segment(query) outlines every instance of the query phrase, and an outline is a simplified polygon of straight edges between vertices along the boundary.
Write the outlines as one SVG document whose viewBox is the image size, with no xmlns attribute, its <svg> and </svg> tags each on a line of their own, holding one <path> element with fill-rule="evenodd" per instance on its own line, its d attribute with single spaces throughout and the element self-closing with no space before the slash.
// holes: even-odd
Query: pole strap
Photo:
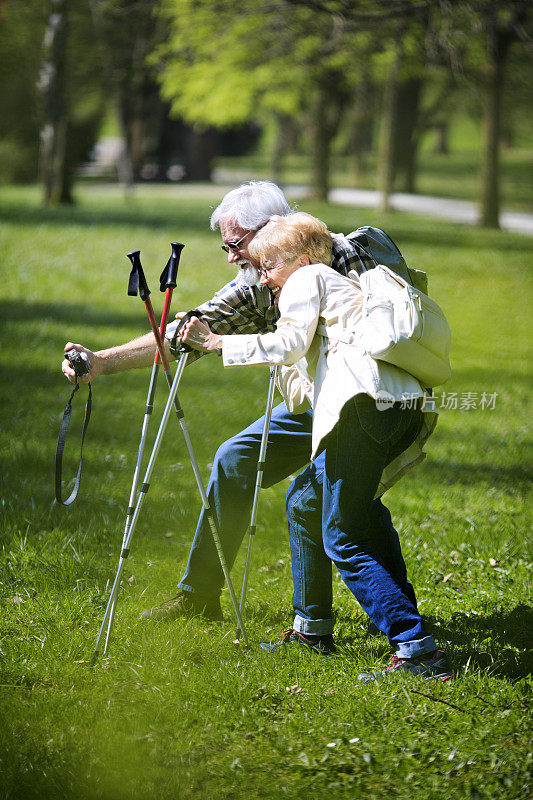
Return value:
<svg viewBox="0 0 533 800">
<path fill-rule="evenodd" d="M 62 461 L 67 432 L 72 410 L 72 400 L 79 387 L 77 380 L 76 384 L 65 407 L 60 429 L 56 451 L 55 470 L 55 497 L 58 503 L 68 506 L 74 502 L 78 493 L 81 478 L 83 445 L 86 431 L 89 423 L 92 405 L 92 390 L 90 382 L 88 385 L 89 392 L 85 408 L 85 412 L 81 436 L 80 453 L 80 458 L 77 473 L 73 490 L 69 497 L 65 500 L 62 499 Z"/>
<path fill-rule="evenodd" d="M 186 352 L 190 352 L 192 348 L 186 344 L 178 343 L 177 335 L 181 328 L 185 325 L 187 321 L 193 317 L 202 318 L 202 313 L 197 309 L 192 309 L 184 314 L 173 333 L 170 345 L 172 353 L 177 356 Z"/>
<path fill-rule="evenodd" d="M 133 296 L 139 294 L 142 300 L 146 301 L 150 294 L 150 293 L 141 263 L 140 258 L 140 250 L 132 251 L 126 255 L 130 260 L 132 264 L 132 269 L 130 273 L 128 287 L 128 295 Z"/>
</svg>

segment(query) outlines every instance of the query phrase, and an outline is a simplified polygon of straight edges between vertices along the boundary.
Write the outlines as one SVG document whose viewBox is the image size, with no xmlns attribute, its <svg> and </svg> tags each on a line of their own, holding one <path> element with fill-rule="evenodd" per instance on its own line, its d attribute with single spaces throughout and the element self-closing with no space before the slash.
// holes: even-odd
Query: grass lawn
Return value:
<svg viewBox="0 0 533 800">
<path fill-rule="evenodd" d="M 75 209 L 42 210 L 37 189 L 0 188 L 2 461 L 0 589 L 0 797 L 93 800 L 212 798 L 400 798 L 404 800 L 525 798 L 531 791 L 531 517 L 528 504 L 529 404 L 531 347 L 529 271 L 533 249 L 532 239 L 397 213 L 387 214 L 308 203 L 304 208 L 325 219 L 332 230 L 347 232 L 359 224 L 381 225 L 395 238 L 410 265 L 428 270 L 431 292 L 448 314 L 453 333 L 453 378 L 435 394 L 442 413 L 425 462 L 387 495 L 423 614 L 453 663 L 454 680 L 445 684 L 396 678 L 371 687 L 356 683 L 360 670 L 389 661 L 388 642 L 369 633 L 366 618 L 335 576 L 334 599 L 340 655 L 330 660 L 291 651 L 270 656 L 257 649 L 264 638 L 276 638 L 291 620 L 291 573 L 283 500 L 289 481 L 262 493 L 248 595 L 248 650 L 233 642 L 235 629 L 227 590 L 222 594 L 225 624 L 209 626 L 200 620 L 144 626 L 137 621 L 140 610 L 169 598 L 183 570 L 200 503 L 181 435 L 170 421 L 124 575 L 110 651 L 93 669 L 89 664 L 117 563 L 150 371 L 125 372 L 96 381 L 79 499 L 68 510 L 53 501 L 54 453 L 69 386 L 59 371 L 63 346 L 69 338 L 97 350 L 144 333 L 148 325 L 141 301 L 127 296 L 128 251 L 139 247 L 157 314 L 163 306 L 157 280 L 175 238 L 185 243 L 173 309 L 192 308 L 233 276 L 207 223 L 222 190 L 209 187 L 145 187 L 125 203 L 116 187 L 82 187 Z M 205 481 L 216 446 L 264 411 L 268 370 L 224 370 L 218 359 L 204 358 L 186 371 L 179 392 Z M 85 389 L 76 398 L 64 462 L 65 476 L 74 475 Z M 244 547 L 232 572 L 237 588 L 241 583 Z M 166 394 L 161 379 L 151 438 Z"/>
</svg>

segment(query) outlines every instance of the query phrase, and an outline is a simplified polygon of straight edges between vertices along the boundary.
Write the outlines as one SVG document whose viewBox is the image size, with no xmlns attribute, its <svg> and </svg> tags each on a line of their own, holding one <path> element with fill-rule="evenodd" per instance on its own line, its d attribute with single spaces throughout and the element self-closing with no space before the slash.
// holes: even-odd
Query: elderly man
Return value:
<svg viewBox="0 0 533 800">
<path fill-rule="evenodd" d="M 290 215 L 291 210 L 281 190 L 271 182 L 251 182 L 229 192 L 211 215 L 211 228 L 220 230 L 228 262 L 240 268 L 236 277 L 217 292 L 213 298 L 197 307 L 212 331 L 221 335 L 237 333 L 265 333 L 274 330 L 278 312 L 268 287 L 260 284 L 258 266 L 248 252 L 249 243 L 272 215 Z M 303 469 L 290 486 L 287 495 L 287 511 L 291 525 L 307 530 L 321 528 L 321 486 L 324 464 L 320 456 L 310 464 L 312 424 L 312 411 L 293 415 L 282 402 L 273 409 L 262 485 L 268 487 Z M 207 491 L 210 505 L 216 517 L 227 562 L 231 568 L 247 528 L 252 503 L 263 422 L 262 418 L 221 445 L 216 454 Z M 184 574 L 178 584 L 178 593 L 164 605 L 144 611 L 140 618 L 174 618 L 197 615 L 216 621 L 223 619 L 219 600 L 224 578 L 208 523 L 202 509 Z M 151 333 L 128 343 L 93 353 L 80 345 L 68 342 L 64 349 L 76 348 L 88 354 L 93 368 L 85 379 L 152 364 L 155 341 Z M 284 644 L 302 644 L 322 652 L 332 650 L 333 619 L 308 620 L 302 598 L 294 595 L 295 620 L 293 632 Z M 391 562 L 391 568 L 415 602 L 412 587 L 408 584 L 398 538 L 386 508 L 377 500 L 372 504 L 370 523 L 374 531 L 378 531 Z M 336 233 L 333 237 L 332 268 L 346 276 L 350 270 L 372 268 L 376 263 L 357 242 Z M 322 547 L 315 544 L 321 538 L 316 536 L 303 542 L 304 582 L 309 579 L 309 585 L 322 584 L 331 595 L 331 564 Z M 165 345 L 171 353 L 176 345 L 176 322 L 168 326 Z M 66 359 L 61 368 L 69 380 L 74 380 L 74 372 Z"/>
<path fill-rule="evenodd" d="M 302 408 L 302 402 L 313 407 L 312 460 L 324 452 L 324 476 L 322 482 L 322 529 L 289 526 L 295 598 L 302 600 L 307 615 L 297 614 L 297 620 L 324 625 L 332 617 L 330 593 L 321 604 L 322 580 L 315 586 L 300 557 L 308 541 L 316 536 L 315 549 L 325 549 L 351 593 L 397 651 L 387 669 L 360 674 L 360 679 L 368 683 L 401 671 L 424 677 L 451 678 L 447 658 L 427 631 L 415 603 L 404 590 L 406 581 L 389 569 L 390 553 L 382 548 L 381 531 L 373 530 L 368 513 L 377 493 L 382 494 L 424 457 L 422 447 L 436 424 L 436 413 L 422 410 L 425 389 L 414 376 L 396 366 L 370 357 L 361 338 L 363 295 L 359 282 L 340 275 L 330 267 L 333 237 L 323 222 L 303 211 L 287 216 L 273 216 L 248 245 L 250 254 L 261 262 L 261 282 L 269 286 L 280 311 L 275 333 L 220 336 L 197 318 L 191 318 L 179 333 L 180 340 L 203 352 L 222 351 L 224 367 L 266 364 L 281 366 L 279 387 L 290 409 Z M 377 409 L 376 400 L 384 390 L 396 402 L 386 410 Z M 293 627 L 280 642 L 261 646 L 271 652 L 295 637 Z M 402 404 L 405 396 L 419 399 L 411 408 Z M 321 636 L 322 649 L 331 639 Z"/>
</svg>

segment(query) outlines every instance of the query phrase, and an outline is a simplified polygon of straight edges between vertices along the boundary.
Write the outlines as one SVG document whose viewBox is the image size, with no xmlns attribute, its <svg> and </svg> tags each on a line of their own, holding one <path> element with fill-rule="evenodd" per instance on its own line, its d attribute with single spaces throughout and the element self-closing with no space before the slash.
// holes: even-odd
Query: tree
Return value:
<svg viewBox="0 0 533 800">
<path fill-rule="evenodd" d="M 362 107 L 361 99 L 368 95 L 354 73 L 353 63 L 358 53 L 373 65 L 373 84 L 382 86 L 378 156 L 377 186 L 379 194 L 379 210 L 386 211 L 389 207 L 389 197 L 398 173 L 403 173 L 406 190 L 413 190 L 417 150 L 419 138 L 416 134 L 419 106 L 422 93 L 425 62 L 424 36 L 431 4 L 422 0 L 399 0 L 393 4 L 379 0 L 287 0 L 293 6 L 303 6 L 334 19 L 341 18 L 347 35 L 345 43 L 352 46 L 352 52 L 341 44 L 336 51 L 343 60 L 343 70 L 346 76 L 350 75 L 357 88 L 359 103 L 358 113 L 353 117 L 356 124 L 367 123 L 370 117 Z M 351 137 L 360 153 L 362 131 Z M 366 69 L 365 81 L 370 80 Z M 362 69 L 357 65 L 355 73 Z"/>
<path fill-rule="evenodd" d="M 38 81 L 40 104 L 41 136 L 40 163 L 39 173 L 43 182 L 44 202 L 48 204 L 67 203 L 74 202 L 72 192 L 75 170 L 79 162 L 86 157 L 95 139 L 104 111 L 103 94 L 99 71 L 94 56 L 90 34 L 91 20 L 86 3 L 81 0 L 48 0 L 48 14 L 43 40 L 42 59 Z"/>
<path fill-rule="evenodd" d="M 402 47 L 399 36 L 390 54 L 390 61 L 387 72 L 383 96 L 383 102 L 378 160 L 378 166 L 377 187 L 379 195 L 378 210 L 382 213 L 389 211 L 389 197 L 393 190 L 394 174 L 395 139 L 397 129 L 399 72 L 401 67 Z"/>
<path fill-rule="evenodd" d="M 305 106 L 300 62 L 307 60 L 306 41 L 300 41 L 300 53 L 292 60 L 290 56 L 295 33 L 284 15 L 287 9 L 281 0 L 271 3 L 268 15 L 264 13 L 265 3 L 260 0 L 246 0 L 239 9 L 229 2 L 212 3 L 207 0 L 166 0 L 163 6 L 163 16 L 170 33 L 168 39 L 156 51 L 154 59 L 157 64 L 162 95 L 169 102 L 173 116 L 179 117 L 198 131 L 211 127 L 224 131 L 233 126 L 268 118 L 278 120 L 281 129 L 288 130 L 290 120 L 298 116 Z M 276 172 L 283 157 L 282 150 L 285 140 L 280 132 L 276 153 Z"/>
<path fill-rule="evenodd" d="M 314 196 L 326 199 L 329 187 L 329 163 L 332 144 L 353 92 L 357 73 L 357 32 L 345 23 L 343 16 L 317 12 L 314 8 L 281 0 L 245 0 L 238 9 L 230 2 L 211 3 L 206 0 L 167 0 L 163 8 L 171 31 L 169 39 L 157 52 L 163 96 L 171 103 L 172 112 L 194 125 L 211 125 L 222 128 L 254 119 L 276 119 L 281 127 L 273 172 L 278 176 L 286 135 L 292 121 L 301 128 L 310 149 L 312 164 L 311 184 Z"/>
<path fill-rule="evenodd" d="M 480 170 L 481 177 L 480 220 L 484 227 L 499 227 L 500 202 L 499 179 L 499 167 L 501 136 L 501 119 L 502 91 L 506 63 L 511 45 L 522 36 L 522 27 L 531 6 L 523 2 L 501 2 L 501 0 L 487 0 L 480 4 L 479 12 L 484 49 L 484 57 L 481 69 L 481 83 L 483 103 L 482 130 L 483 139 Z"/>
<path fill-rule="evenodd" d="M 481 96 L 482 140 L 480 159 L 480 223 L 486 227 L 499 227 L 500 204 L 499 169 L 501 142 L 501 119 L 502 97 L 506 80 L 506 66 L 512 46 L 521 41 L 531 41 L 531 31 L 526 31 L 531 22 L 530 3 L 526 0 L 460 0 L 453 9 L 445 2 L 440 2 L 441 20 L 441 45 L 450 58 L 469 79 L 475 82 Z"/>
<path fill-rule="evenodd" d="M 45 23 L 42 0 L 27 0 L 27 2 L 5 2 L 0 5 L 0 105 L 2 112 L 0 119 L 0 175 L 2 181 L 31 181 L 36 179 L 38 166 L 39 140 L 40 125 L 37 110 L 37 78 L 41 61 L 40 51 Z"/>
<path fill-rule="evenodd" d="M 119 125 L 122 141 L 122 149 L 118 165 L 119 179 L 129 191 L 140 175 L 147 144 L 148 132 L 162 109 L 153 69 L 148 62 L 148 56 L 165 35 L 158 21 L 156 13 L 160 5 L 159 0 L 89 0 L 96 31 L 105 84 Z"/>
<path fill-rule="evenodd" d="M 67 0 L 49 0 L 49 8 L 48 19 L 43 42 L 43 58 L 40 72 L 39 85 L 43 108 L 41 132 L 40 175 L 43 182 L 45 203 L 71 202 L 71 198 L 64 180 L 64 171 L 66 152 L 68 113 L 66 85 L 67 81 L 67 40 L 68 20 L 67 15 L 68 5 Z"/>
</svg>

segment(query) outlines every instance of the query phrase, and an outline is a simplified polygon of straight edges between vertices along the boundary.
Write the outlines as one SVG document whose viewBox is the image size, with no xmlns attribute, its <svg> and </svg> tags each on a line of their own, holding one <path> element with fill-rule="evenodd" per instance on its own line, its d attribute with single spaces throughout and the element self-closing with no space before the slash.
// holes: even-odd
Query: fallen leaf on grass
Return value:
<svg viewBox="0 0 533 800">
<path fill-rule="evenodd" d="M 16 595 L 11 597 L 6 598 L 6 602 L 9 602 L 15 604 L 20 604 L 25 602 L 24 598 L 20 595 Z"/>
<path fill-rule="evenodd" d="M 302 690 L 301 686 L 296 685 L 292 685 L 294 686 L 287 686 L 286 688 L 286 692 L 296 694 L 301 692 Z"/>
</svg>

